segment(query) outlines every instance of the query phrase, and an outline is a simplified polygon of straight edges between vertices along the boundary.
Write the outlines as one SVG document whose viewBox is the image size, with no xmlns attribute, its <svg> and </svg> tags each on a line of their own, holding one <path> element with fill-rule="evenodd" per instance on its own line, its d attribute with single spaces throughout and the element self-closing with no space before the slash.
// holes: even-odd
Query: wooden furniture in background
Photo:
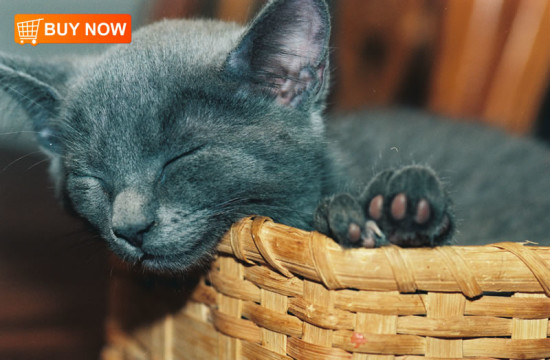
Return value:
<svg viewBox="0 0 550 360">
<path fill-rule="evenodd" d="M 217 12 L 217 17 L 222 20 L 227 21 L 232 21 L 244 24 L 267 2 L 264 0 L 230 0 L 228 1 L 221 1 L 218 6 Z"/>
<path fill-rule="evenodd" d="M 333 67 L 335 76 L 333 94 L 331 98 L 333 107 L 337 109 L 349 110 L 373 106 L 388 106 L 395 103 L 420 55 L 424 58 L 420 61 L 429 61 L 433 56 L 439 25 L 439 19 L 443 2 L 424 0 L 391 0 L 387 1 L 361 0 L 334 1 L 333 10 L 334 14 L 333 39 L 334 46 L 333 53 L 334 58 Z M 428 74 L 419 74 L 425 78 Z"/>
<path fill-rule="evenodd" d="M 168 18 L 173 19 L 186 18 L 190 18 L 204 13 L 204 6 L 210 4 L 210 1 L 206 0 L 201 1 L 199 0 L 157 0 L 152 3 L 147 11 L 147 22 L 153 22 Z"/>
<path fill-rule="evenodd" d="M 336 92 L 333 98 L 335 108 L 347 110 L 364 106 L 386 106 L 398 103 L 411 104 L 411 100 L 403 96 L 403 89 L 409 89 L 409 96 L 418 96 L 413 104 L 448 116 L 478 118 L 513 132 L 525 133 L 531 129 L 549 81 L 550 63 L 550 2 L 543 0 L 524 1 L 510 0 L 413 0 L 391 1 L 369 0 L 336 1 L 335 46 Z M 424 57 L 415 63 L 419 55 Z"/>
<path fill-rule="evenodd" d="M 550 69 L 550 2 L 546 0 L 532 0 L 528 1 L 506 0 L 485 1 L 481 0 L 446 0 L 440 42 L 436 57 L 428 108 L 437 112 L 458 116 L 479 117 L 494 125 L 505 128 L 513 132 L 524 133 L 531 129 L 549 81 Z"/>
<path fill-rule="evenodd" d="M 227 21 L 231 21 L 239 23 L 245 23 L 265 4 L 266 0 L 223 0 L 219 1 L 213 0 L 156 0 L 152 5 L 149 11 L 148 22 L 153 22 L 165 18 L 181 18 L 204 17 L 212 17 Z"/>
</svg>

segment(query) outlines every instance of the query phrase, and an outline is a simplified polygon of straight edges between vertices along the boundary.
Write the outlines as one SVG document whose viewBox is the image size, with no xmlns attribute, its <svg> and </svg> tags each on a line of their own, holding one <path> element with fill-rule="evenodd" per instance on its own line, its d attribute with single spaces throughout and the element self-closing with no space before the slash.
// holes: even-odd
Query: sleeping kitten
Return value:
<svg viewBox="0 0 550 360">
<path fill-rule="evenodd" d="M 449 243 L 453 238 L 465 243 L 528 239 L 549 245 L 547 216 L 550 212 L 550 152 L 533 141 L 511 138 L 484 128 L 436 121 L 428 115 L 410 112 L 372 112 L 333 119 L 327 129 L 322 117 L 329 80 L 328 44 L 330 29 L 328 10 L 324 0 L 279 0 L 269 3 L 248 27 L 213 21 L 162 21 L 135 32 L 131 45 L 118 45 L 96 58 L 39 62 L 0 55 L 0 86 L 26 109 L 33 121 L 40 147 L 51 157 L 51 174 L 61 199 L 94 226 L 119 257 L 153 271 L 170 272 L 184 271 L 211 258 L 217 241 L 232 223 L 249 214 L 261 214 L 295 227 L 321 230 L 347 247 L 372 247 L 392 243 L 404 246 L 432 246 Z M 433 168 L 449 180 L 444 185 Z M 448 195 L 453 193 L 456 211 Z"/>
</svg>

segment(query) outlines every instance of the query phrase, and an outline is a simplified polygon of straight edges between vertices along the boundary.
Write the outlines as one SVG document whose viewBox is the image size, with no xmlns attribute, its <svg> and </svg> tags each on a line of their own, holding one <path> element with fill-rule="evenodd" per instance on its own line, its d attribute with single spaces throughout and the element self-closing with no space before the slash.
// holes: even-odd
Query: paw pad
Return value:
<svg viewBox="0 0 550 360">
<path fill-rule="evenodd" d="M 354 223 L 350 223 L 348 227 L 348 231 L 347 236 L 348 240 L 352 243 L 357 243 L 361 238 L 361 230 L 360 226 Z"/>
<path fill-rule="evenodd" d="M 409 205 L 409 201 L 405 193 L 400 193 L 396 195 L 391 203 L 390 214 L 392 219 L 398 221 L 405 219 L 407 215 L 407 209 Z M 430 220 L 431 214 L 431 207 L 429 203 L 426 199 L 422 198 L 417 202 L 414 218 L 414 222 L 420 225 L 426 224 Z M 377 195 L 369 202 L 368 213 L 370 217 L 375 220 L 380 220 L 383 216 L 384 197 L 381 195 Z"/>
<path fill-rule="evenodd" d="M 421 225 L 427 223 L 430 218 L 431 214 L 431 210 L 430 205 L 426 199 L 422 199 L 418 202 L 417 206 L 416 213 L 414 220 L 416 223 Z"/>
<path fill-rule="evenodd" d="M 372 219 L 376 220 L 380 220 L 382 217 L 384 199 L 382 195 L 376 195 L 371 201 L 369 205 L 369 215 Z"/>
<path fill-rule="evenodd" d="M 396 220 L 402 220 L 405 218 L 407 211 L 407 198 L 405 194 L 403 193 L 398 193 L 400 194 L 396 195 L 391 204 L 391 216 Z"/>
</svg>

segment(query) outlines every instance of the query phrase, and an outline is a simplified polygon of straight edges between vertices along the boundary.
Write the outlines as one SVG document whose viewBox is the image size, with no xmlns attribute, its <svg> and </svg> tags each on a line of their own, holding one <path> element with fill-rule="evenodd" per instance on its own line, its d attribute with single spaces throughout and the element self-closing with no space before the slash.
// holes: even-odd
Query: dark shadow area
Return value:
<svg viewBox="0 0 550 360">
<path fill-rule="evenodd" d="M 203 272 L 188 273 L 184 276 L 172 277 L 158 275 L 147 273 L 140 269 L 130 269 L 129 266 L 113 259 L 113 275 L 110 286 L 110 320 L 115 322 L 124 331 L 131 334 L 139 328 L 147 328 L 159 320 L 164 319 L 167 315 L 176 313 L 184 307 L 198 284 Z"/>
<path fill-rule="evenodd" d="M 544 98 L 542 104 L 537 120 L 535 130 L 535 135 L 549 144 L 550 144 L 550 87 L 548 87 Z"/>
<path fill-rule="evenodd" d="M 42 156 L 4 151 L 0 152 L 0 359 L 58 360 L 97 359 L 102 346 L 107 300 L 106 296 L 108 272 L 105 247 L 99 238 L 89 233 L 82 222 L 67 215 L 54 198 L 53 191 L 47 175 L 47 163 Z"/>
</svg>

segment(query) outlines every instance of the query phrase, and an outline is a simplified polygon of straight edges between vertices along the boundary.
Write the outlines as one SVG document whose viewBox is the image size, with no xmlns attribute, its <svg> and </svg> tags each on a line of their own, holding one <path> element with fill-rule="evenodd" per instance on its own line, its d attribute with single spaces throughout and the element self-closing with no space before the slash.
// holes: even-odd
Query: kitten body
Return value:
<svg viewBox="0 0 550 360">
<path fill-rule="evenodd" d="M 320 0 L 282 0 L 271 2 L 247 28 L 215 21 L 163 21 L 134 32 L 132 44 L 115 46 L 99 57 L 38 64 L 0 55 L 0 85 L 27 110 L 33 121 L 39 143 L 52 159 L 52 174 L 60 197 L 98 230 L 114 252 L 123 259 L 154 271 L 184 271 L 209 259 L 220 236 L 237 220 L 252 213 L 269 216 L 277 221 L 300 228 L 313 229 L 315 208 L 321 199 L 344 189 L 357 192 L 380 170 L 414 163 L 434 167 L 447 179 L 458 210 L 460 238 L 466 242 L 527 239 L 548 244 L 546 215 L 550 210 L 547 180 L 550 176 L 549 151 L 532 141 L 515 139 L 482 128 L 435 121 L 426 115 L 412 112 L 373 112 L 331 120 L 327 130 L 321 118 L 328 85 L 328 42 L 330 27 L 326 4 Z M 431 213 L 450 221 L 449 205 L 441 193 L 431 200 Z M 414 184 L 407 189 L 407 193 L 420 199 L 429 198 Z M 444 232 L 435 223 L 438 237 Z"/>
</svg>

